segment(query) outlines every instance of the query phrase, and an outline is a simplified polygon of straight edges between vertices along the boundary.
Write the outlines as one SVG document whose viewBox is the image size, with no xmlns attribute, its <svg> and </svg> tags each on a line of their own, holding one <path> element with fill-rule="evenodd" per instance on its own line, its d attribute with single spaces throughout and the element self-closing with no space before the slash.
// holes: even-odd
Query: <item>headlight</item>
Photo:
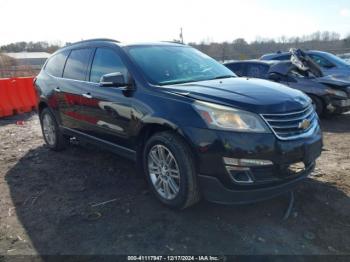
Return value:
<svg viewBox="0 0 350 262">
<path fill-rule="evenodd" d="M 348 96 L 346 92 L 342 91 L 329 88 L 327 88 L 326 91 L 327 93 L 337 96 L 345 98 L 349 97 Z"/>
<path fill-rule="evenodd" d="M 195 109 L 210 128 L 214 129 L 229 130 L 243 132 L 271 133 L 268 127 L 258 115 L 248 112 L 228 107 L 206 102 L 196 101 L 193 105 Z"/>
</svg>

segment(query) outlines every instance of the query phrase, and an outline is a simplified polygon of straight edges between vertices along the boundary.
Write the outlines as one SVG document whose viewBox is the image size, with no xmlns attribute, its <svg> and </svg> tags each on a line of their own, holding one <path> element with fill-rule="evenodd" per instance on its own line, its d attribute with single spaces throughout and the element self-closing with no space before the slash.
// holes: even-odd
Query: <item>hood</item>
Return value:
<svg viewBox="0 0 350 262">
<path fill-rule="evenodd" d="M 310 99 L 300 91 L 292 89 L 280 84 L 269 81 L 257 79 L 237 78 L 227 78 L 229 79 L 213 80 L 168 86 L 164 88 L 169 92 L 186 96 L 198 100 L 227 105 L 244 110 L 262 114 L 269 113 L 282 113 L 300 110 L 304 108 L 310 103 Z"/>
<path fill-rule="evenodd" d="M 346 88 L 350 86 L 350 77 L 346 76 L 328 75 L 329 76 L 319 77 L 321 78 L 316 78 L 315 81 L 324 84 L 329 85 L 336 88 Z"/>
</svg>

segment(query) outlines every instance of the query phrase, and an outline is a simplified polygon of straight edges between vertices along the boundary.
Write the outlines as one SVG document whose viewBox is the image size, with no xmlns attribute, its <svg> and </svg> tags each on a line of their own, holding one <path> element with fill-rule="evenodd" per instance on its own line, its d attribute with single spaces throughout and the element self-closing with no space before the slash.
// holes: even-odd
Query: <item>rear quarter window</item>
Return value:
<svg viewBox="0 0 350 262">
<path fill-rule="evenodd" d="M 63 51 L 52 56 L 48 61 L 45 67 L 45 71 L 49 74 L 56 77 L 62 77 L 63 71 L 63 70 L 69 51 Z"/>
<path fill-rule="evenodd" d="M 65 65 L 63 77 L 68 79 L 81 80 L 83 81 L 86 80 L 88 66 L 92 52 L 92 49 L 88 49 L 86 48 L 84 49 L 80 49 L 72 50 Z"/>
</svg>

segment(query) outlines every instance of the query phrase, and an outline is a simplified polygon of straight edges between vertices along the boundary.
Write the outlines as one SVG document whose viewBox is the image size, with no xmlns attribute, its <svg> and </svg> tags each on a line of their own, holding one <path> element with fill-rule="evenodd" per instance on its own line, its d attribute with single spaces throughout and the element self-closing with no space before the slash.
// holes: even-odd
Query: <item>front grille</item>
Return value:
<svg viewBox="0 0 350 262">
<path fill-rule="evenodd" d="M 296 138 L 305 134 L 310 130 L 314 128 L 318 123 L 318 118 L 316 113 L 312 105 L 311 105 L 300 111 L 282 114 L 263 114 L 262 116 L 263 118 L 279 139 L 292 139 Z M 307 126 L 307 121 L 309 121 L 309 126 Z"/>
</svg>

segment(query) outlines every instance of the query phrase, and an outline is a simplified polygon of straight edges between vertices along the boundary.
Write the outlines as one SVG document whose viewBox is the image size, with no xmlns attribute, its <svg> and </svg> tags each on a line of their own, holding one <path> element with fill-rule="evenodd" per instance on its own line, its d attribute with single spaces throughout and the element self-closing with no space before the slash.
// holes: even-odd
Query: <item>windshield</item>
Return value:
<svg viewBox="0 0 350 262">
<path fill-rule="evenodd" d="M 344 60 L 337 56 L 330 53 L 326 53 L 325 56 L 334 63 L 345 66 L 349 66 L 350 64 Z"/>
<path fill-rule="evenodd" d="M 193 48 L 186 46 L 136 46 L 128 48 L 128 52 L 132 58 L 141 69 L 146 76 L 149 82 L 156 85 L 165 85 L 176 84 L 223 78 L 235 77 L 236 75 L 224 66 L 208 56 Z"/>
</svg>

